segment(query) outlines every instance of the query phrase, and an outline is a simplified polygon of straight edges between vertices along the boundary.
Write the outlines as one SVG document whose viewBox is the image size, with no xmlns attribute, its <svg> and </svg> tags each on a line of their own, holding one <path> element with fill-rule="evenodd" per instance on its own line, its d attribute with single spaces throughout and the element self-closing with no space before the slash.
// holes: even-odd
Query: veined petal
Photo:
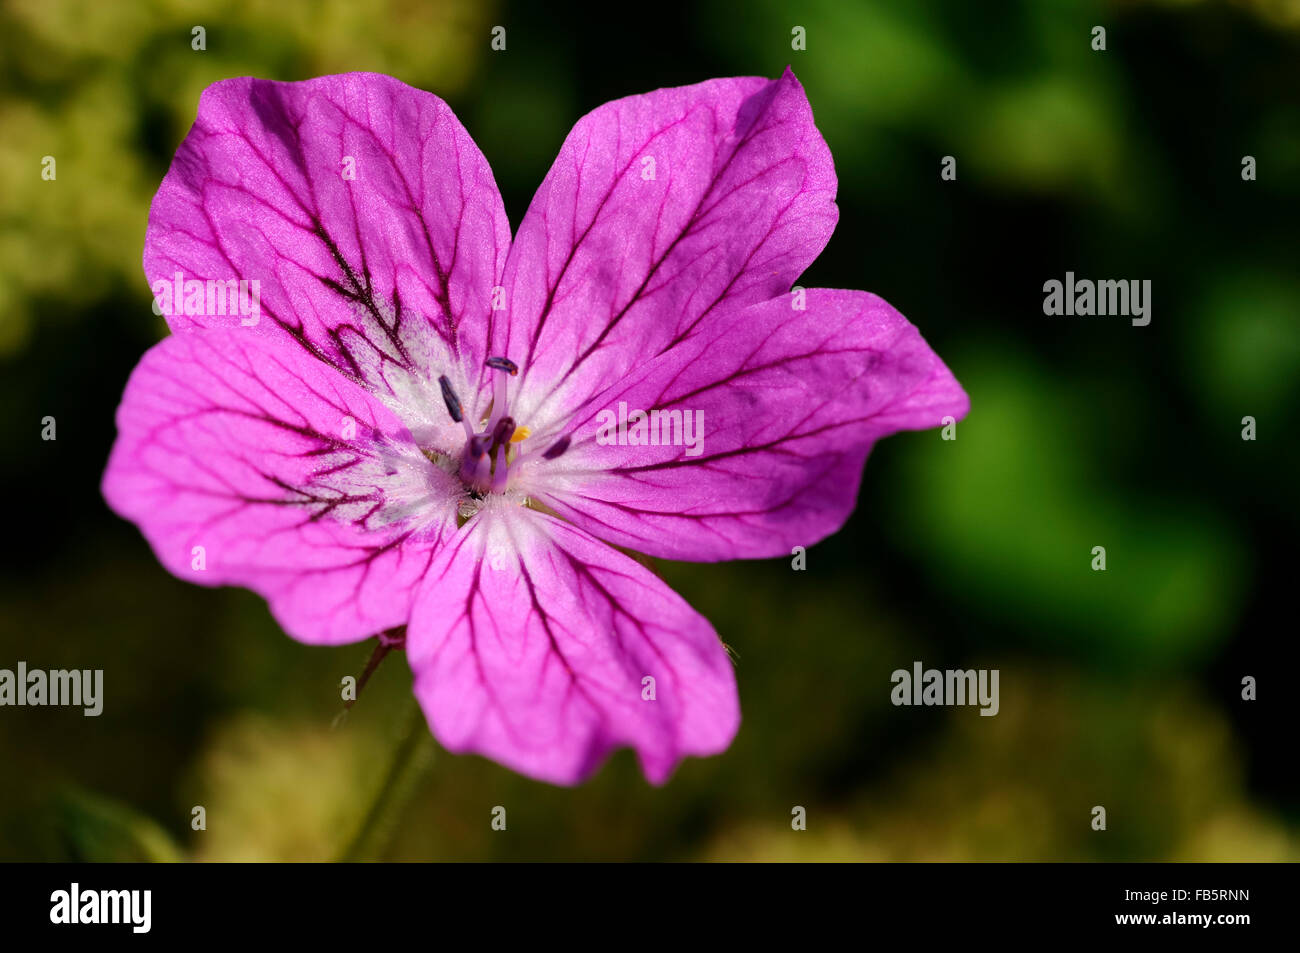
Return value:
<svg viewBox="0 0 1300 953">
<path fill-rule="evenodd" d="M 422 455 L 403 424 L 364 390 L 288 341 L 218 329 L 176 333 L 149 350 L 130 378 L 117 417 L 119 435 L 104 476 L 103 492 L 113 510 L 139 526 L 162 563 L 176 576 L 203 585 L 241 585 L 262 594 L 289 635 L 306 642 L 335 643 L 360 639 L 408 621 L 415 588 L 444 535 L 454 531 L 458 483 Z"/>
<path fill-rule="evenodd" d="M 788 555 L 794 545 L 809 546 L 839 529 L 855 505 L 863 464 L 875 440 L 899 430 L 938 428 L 948 416 L 960 420 L 969 408 L 968 398 L 949 370 L 906 319 L 883 300 L 865 292 L 813 289 L 806 291 L 806 310 L 795 310 L 793 293 L 733 313 L 663 354 L 589 402 L 573 420 L 570 448 L 555 461 L 540 460 L 518 481 L 520 488 L 597 537 L 657 557 L 704 561 Z M 645 440 L 654 432 L 657 445 L 632 445 L 616 431 L 602 437 L 601 423 L 633 417 L 639 410 L 647 415 Z"/>
<path fill-rule="evenodd" d="M 509 226 L 489 165 L 449 107 L 435 96 L 378 74 L 353 73 L 288 84 L 241 77 L 217 83 L 204 90 L 195 124 L 180 147 L 151 207 L 143 265 L 157 299 L 160 286 L 184 312 L 167 318 L 174 329 L 242 325 L 246 332 L 285 340 L 369 386 L 396 407 L 441 406 L 435 382 L 439 373 L 448 373 L 472 411 L 478 410 L 491 299 L 509 246 Z M 258 281 L 257 316 L 231 315 L 220 282 Z M 175 292 L 176 279 L 204 282 L 200 314 L 185 306 L 191 287 Z"/>
<path fill-rule="evenodd" d="M 710 624 L 642 565 L 551 517 L 506 502 L 479 513 L 436 557 L 416 603 L 407 638 L 408 657 L 415 675 L 414 690 L 439 741 L 452 752 L 478 752 L 530 776 L 558 784 L 574 784 L 588 777 L 614 747 L 633 746 L 649 781 L 662 784 L 683 756 L 715 754 L 726 748 L 740 723 L 734 672 L 724 649 Z"/>
<path fill-rule="evenodd" d="M 539 431 L 642 362 L 673 346 L 718 313 L 783 293 L 824 247 L 837 220 L 835 175 L 829 150 L 816 127 L 803 89 L 788 69 L 780 79 L 727 78 L 620 99 L 600 107 L 575 124 L 521 224 L 506 266 L 507 311 L 494 313 L 493 346 L 524 367 L 515 415 Z"/>
</svg>

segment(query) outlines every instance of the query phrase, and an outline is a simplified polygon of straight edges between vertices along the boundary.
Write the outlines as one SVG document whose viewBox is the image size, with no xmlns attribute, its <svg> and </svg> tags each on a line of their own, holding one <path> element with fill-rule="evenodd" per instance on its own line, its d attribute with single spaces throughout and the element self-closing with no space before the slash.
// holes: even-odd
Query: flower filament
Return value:
<svg viewBox="0 0 1300 953">
<path fill-rule="evenodd" d="M 473 497 L 480 498 L 489 493 L 502 494 L 508 486 L 512 462 L 516 467 L 523 457 L 516 449 L 514 461 L 510 459 L 512 446 L 530 437 L 529 427 L 517 425 L 515 420 L 508 412 L 508 378 L 518 375 L 518 366 L 506 357 L 488 357 L 484 364 L 494 372 L 492 411 L 482 432 L 476 432 L 447 376 L 440 376 L 438 380 L 445 405 L 452 420 L 463 425 L 467 439 L 457 473 Z M 540 454 L 544 459 L 551 460 L 563 454 L 570 444 L 570 435 L 563 435 Z M 526 456 L 532 458 L 538 454 L 530 453 Z"/>
</svg>

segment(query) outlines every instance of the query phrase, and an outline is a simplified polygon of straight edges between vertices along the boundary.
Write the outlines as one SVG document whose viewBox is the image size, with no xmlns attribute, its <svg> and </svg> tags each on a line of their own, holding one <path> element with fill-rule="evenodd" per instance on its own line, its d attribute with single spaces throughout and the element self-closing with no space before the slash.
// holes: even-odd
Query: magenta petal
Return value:
<svg viewBox="0 0 1300 953">
<path fill-rule="evenodd" d="M 970 404 L 960 385 L 911 324 L 882 299 L 864 292 L 810 289 L 804 310 L 795 310 L 793 293 L 729 314 L 652 361 L 590 402 L 574 420 L 572 446 L 561 458 L 539 467 L 532 493 L 562 516 L 601 538 L 654 556 L 701 561 L 788 555 L 794 545 L 811 545 L 837 530 L 855 505 L 864 460 L 874 441 L 898 430 L 934 428 L 965 415 Z M 596 439 L 599 412 L 617 414 L 620 401 L 631 411 L 688 410 L 703 427 L 696 454 L 686 445 L 600 445 Z"/>
<path fill-rule="evenodd" d="M 415 589 L 443 535 L 455 530 L 455 481 L 425 460 L 395 417 L 366 392 L 291 343 L 237 330 L 179 332 L 149 350 L 130 378 L 117 417 L 119 434 L 103 482 L 104 495 L 116 513 L 138 524 L 161 561 L 175 576 L 204 585 L 241 585 L 263 594 L 285 631 L 301 641 L 331 643 L 356 640 L 407 621 Z"/>
<path fill-rule="evenodd" d="M 449 107 L 435 96 L 379 74 L 351 73 L 290 84 L 243 78 L 218 82 L 204 91 L 195 124 L 180 147 L 151 207 L 143 267 L 155 292 L 159 281 L 240 279 L 260 282 L 259 321 L 213 313 L 168 315 L 172 328 L 244 324 L 250 332 L 288 340 L 355 376 L 375 379 L 394 366 L 412 373 L 437 364 L 434 379 L 457 353 L 470 379 L 481 372 L 492 296 L 510 241 L 509 227 L 489 165 Z"/>
<path fill-rule="evenodd" d="M 406 643 L 417 695 L 436 737 L 452 752 L 478 752 L 528 775 L 554 783 L 572 785 L 590 776 L 613 747 L 634 746 L 647 779 L 662 784 L 685 755 L 712 755 L 725 749 L 739 726 L 739 709 L 734 674 L 725 651 L 710 624 L 643 566 L 549 516 L 515 507 L 484 511 L 438 554 L 416 603 Z"/>
<path fill-rule="evenodd" d="M 494 346 L 525 367 L 520 403 L 535 429 L 673 344 L 713 315 L 784 293 L 824 247 L 836 223 L 836 179 L 829 150 L 813 123 L 809 101 L 789 70 L 780 79 L 734 78 L 663 90 L 610 102 L 582 118 L 570 133 L 521 224 L 506 267 L 507 312 L 495 315 Z"/>
</svg>

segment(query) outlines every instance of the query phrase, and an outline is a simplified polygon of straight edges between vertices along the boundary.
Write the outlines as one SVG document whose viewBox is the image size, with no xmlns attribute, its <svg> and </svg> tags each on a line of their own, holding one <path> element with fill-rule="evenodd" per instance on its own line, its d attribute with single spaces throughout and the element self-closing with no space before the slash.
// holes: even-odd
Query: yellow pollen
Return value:
<svg viewBox="0 0 1300 953">
<path fill-rule="evenodd" d="M 519 426 L 514 432 L 510 440 L 511 443 L 519 443 L 526 439 L 530 434 L 531 432 L 529 428 L 525 426 Z"/>
</svg>

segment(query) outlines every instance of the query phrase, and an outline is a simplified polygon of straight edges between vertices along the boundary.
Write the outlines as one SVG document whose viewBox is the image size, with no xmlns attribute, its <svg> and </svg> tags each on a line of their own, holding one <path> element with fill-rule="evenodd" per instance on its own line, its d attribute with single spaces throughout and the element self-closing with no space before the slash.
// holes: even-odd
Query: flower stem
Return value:
<svg viewBox="0 0 1300 953">
<path fill-rule="evenodd" d="M 367 683 L 379 665 L 390 652 L 404 647 L 405 639 L 405 627 L 398 627 L 379 634 L 377 638 L 377 644 L 358 681 L 354 698 L 345 702 L 345 711 L 350 710 L 355 703 Z"/>
<path fill-rule="evenodd" d="M 408 717 L 406 727 L 387 774 L 358 831 L 340 858 L 344 862 L 378 860 L 390 844 L 404 807 L 418 788 L 421 777 L 432 762 L 431 737 L 421 709 L 416 703 Z"/>
</svg>

